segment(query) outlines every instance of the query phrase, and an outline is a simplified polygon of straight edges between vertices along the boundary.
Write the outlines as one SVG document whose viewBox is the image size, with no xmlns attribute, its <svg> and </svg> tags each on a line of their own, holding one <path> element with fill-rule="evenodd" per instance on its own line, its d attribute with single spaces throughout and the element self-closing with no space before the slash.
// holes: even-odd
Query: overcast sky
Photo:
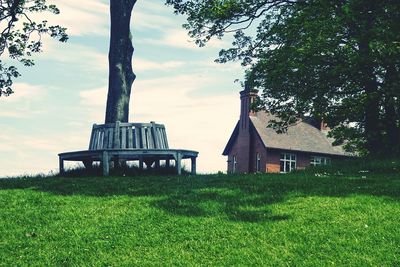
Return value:
<svg viewBox="0 0 400 267">
<path fill-rule="evenodd" d="M 58 160 L 57 153 L 87 149 L 92 123 L 100 124 L 104 122 L 108 77 L 107 57 L 109 42 L 109 12 L 108 1 L 90 0 L 83 1 L 73 0 L 56 0 L 55 2 L 61 10 L 61 14 L 47 19 L 51 22 L 58 23 L 68 28 L 70 39 L 65 45 L 52 40 L 45 40 L 44 52 L 35 57 L 37 65 L 31 68 L 20 68 L 22 75 L 16 82 L 14 88 L 15 93 L 7 98 L 0 98 L 0 177 L 25 174 L 47 173 L 52 170 L 57 172 Z M 179 148 L 199 151 L 198 171 L 202 173 L 226 171 L 226 159 L 221 154 L 239 116 L 239 97 L 240 85 L 233 80 L 243 78 L 243 70 L 239 63 L 219 64 L 213 62 L 221 48 L 230 46 L 227 40 L 213 40 L 204 48 L 198 48 L 189 38 L 181 25 L 185 22 L 184 17 L 174 16 L 172 8 L 164 6 L 161 0 L 138 0 L 133 12 L 132 30 L 135 49 L 133 63 L 133 68 L 137 78 L 133 85 L 130 106 L 130 122 L 155 122 L 165 124 L 170 148 Z"/>
</svg>

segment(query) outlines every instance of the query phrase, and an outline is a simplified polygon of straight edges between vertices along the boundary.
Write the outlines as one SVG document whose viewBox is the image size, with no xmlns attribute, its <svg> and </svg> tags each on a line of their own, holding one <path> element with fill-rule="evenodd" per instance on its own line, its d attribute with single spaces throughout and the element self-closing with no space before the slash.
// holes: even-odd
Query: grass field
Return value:
<svg viewBox="0 0 400 267">
<path fill-rule="evenodd" d="M 155 266 L 164 265 L 196 266 L 200 265 L 273 266 L 400 266 L 400 175 L 397 168 L 367 172 L 350 171 L 342 173 L 307 172 L 284 175 L 258 174 L 248 175 L 160 176 L 114 177 L 66 177 L 15 179 L 0 179 L 0 266 Z"/>
</svg>

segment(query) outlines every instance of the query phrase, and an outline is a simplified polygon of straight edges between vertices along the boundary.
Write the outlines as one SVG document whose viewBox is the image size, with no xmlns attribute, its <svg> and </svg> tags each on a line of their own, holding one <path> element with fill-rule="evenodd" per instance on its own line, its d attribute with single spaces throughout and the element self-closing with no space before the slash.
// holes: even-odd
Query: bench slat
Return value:
<svg viewBox="0 0 400 267">
<path fill-rule="evenodd" d="M 93 142 L 94 136 L 96 125 L 97 124 L 93 124 L 91 135 L 89 145 L 89 150 L 93 149 Z"/>
<path fill-rule="evenodd" d="M 104 132 L 105 131 L 101 130 L 99 131 L 98 132 L 98 136 L 97 145 L 96 149 L 102 149 L 103 134 Z"/>
<path fill-rule="evenodd" d="M 108 129 L 104 129 L 104 139 L 102 143 L 103 144 L 102 147 L 103 149 L 107 149 L 108 148 L 109 136 L 109 131 Z"/>
<path fill-rule="evenodd" d="M 161 128 L 158 128 L 156 129 L 157 133 L 157 137 L 159 141 L 160 149 L 164 149 L 165 148 L 165 144 L 163 139 L 162 137 L 162 133 Z"/>
<path fill-rule="evenodd" d="M 142 146 L 139 148 L 149 148 L 147 147 L 146 136 L 146 129 L 145 127 L 141 127 L 140 129 L 141 133 Z"/>
<path fill-rule="evenodd" d="M 92 150 L 95 150 L 97 146 L 98 134 L 98 130 L 95 130 L 94 133 L 93 141 L 92 146 Z"/>
<path fill-rule="evenodd" d="M 108 128 L 108 137 L 109 135 L 108 141 L 107 148 L 112 148 L 113 146 L 114 129 L 115 128 Z"/>
<path fill-rule="evenodd" d="M 113 148 L 120 148 L 120 123 L 118 120 L 115 124 L 114 135 L 114 141 Z"/>
<path fill-rule="evenodd" d="M 121 148 L 124 149 L 126 148 L 126 133 L 127 127 L 121 127 Z"/>
<path fill-rule="evenodd" d="M 129 149 L 133 148 L 133 130 L 131 126 L 129 126 L 128 129 L 128 148 L 131 148 Z"/>
<path fill-rule="evenodd" d="M 135 127 L 134 131 L 135 137 L 135 143 L 134 148 L 136 148 L 136 149 L 140 148 L 140 140 L 138 127 Z"/>
<path fill-rule="evenodd" d="M 151 134 L 151 127 L 148 127 L 146 133 L 148 143 L 148 147 L 149 149 L 153 149 L 154 147 L 153 140 Z"/>
<path fill-rule="evenodd" d="M 166 134 L 165 128 L 162 128 L 162 137 L 164 140 L 166 150 L 167 149 L 169 148 L 168 142 Z"/>
</svg>

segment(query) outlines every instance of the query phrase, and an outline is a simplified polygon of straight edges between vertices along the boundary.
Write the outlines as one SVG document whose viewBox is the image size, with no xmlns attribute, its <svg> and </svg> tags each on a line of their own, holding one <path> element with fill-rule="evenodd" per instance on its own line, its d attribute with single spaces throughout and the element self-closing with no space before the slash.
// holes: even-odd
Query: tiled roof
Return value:
<svg viewBox="0 0 400 267">
<path fill-rule="evenodd" d="M 275 117 L 265 112 L 257 112 L 256 116 L 250 116 L 250 120 L 264 143 L 265 147 L 270 148 L 293 150 L 318 153 L 336 155 L 347 155 L 341 146 L 332 146 L 332 139 L 328 138 L 325 133 L 319 130 L 307 123 L 301 122 L 289 127 L 286 133 L 277 134 L 273 128 L 267 128 L 269 121 Z"/>
</svg>

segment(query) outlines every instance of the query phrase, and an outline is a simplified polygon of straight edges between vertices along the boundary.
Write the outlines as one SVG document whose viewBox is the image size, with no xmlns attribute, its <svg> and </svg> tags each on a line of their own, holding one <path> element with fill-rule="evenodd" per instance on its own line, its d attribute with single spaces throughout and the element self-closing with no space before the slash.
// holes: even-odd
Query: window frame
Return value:
<svg viewBox="0 0 400 267">
<path fill-rule="evenodd" d="M 236 155 L 233 155 L 232 158 L 232 173 L 236 173 L 237 169 L 237 159 Z"/>
<path fill-rule="evenodd" d="M 320 156 L 312 155 L 310 159 L 310 165 L 313 166 L 318 166 L 329 165 L 331 162 L 331 158 L 329 157 L 324 156 Z"/>
<path fill-rule="evenodd" d="M 256 172 L 261 172 L 261 157 L 260 153 L 257 152 L 256 155 Z"/>
<path fill-rule="evenodd" d="M 297 169 L 297 156 L 296 154 L 284 152 L 280 154 L 280 173 L 287 173 L 293 171 Z M 287 165 L 289 168 L 289 170 L 287 170 Z M 282 166 L 283 166 L 283 170 L 282 171 Z M 283 165 L 282 164 L 283 161 Z M 293 162 L 293 166 L 292 164 Z"/>
</svg>

